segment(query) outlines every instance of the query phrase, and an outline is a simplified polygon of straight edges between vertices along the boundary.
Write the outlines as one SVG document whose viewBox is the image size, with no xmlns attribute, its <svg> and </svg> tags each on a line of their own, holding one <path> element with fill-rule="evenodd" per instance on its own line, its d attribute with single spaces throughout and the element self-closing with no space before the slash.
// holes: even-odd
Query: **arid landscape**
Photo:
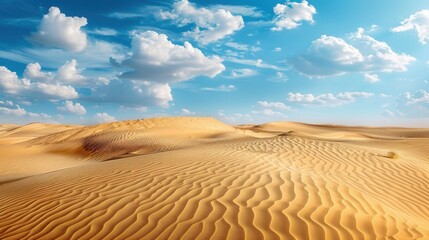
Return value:
<svg viewBox="0 0 429 240">
<path fill-rule="evenodd" d="M 64 125 L 34 123 L 21 126 L 8 124 L 0 125 L 0 239 L 429 239 L 429 129 L 351 127 L 324 125 L 314 125 L 292 122 L 275 122 L 258 125 L 231 126 L 212 118 L 186 117 L 169 117 L 106 123 L 92 126 Z"/>
</svg>

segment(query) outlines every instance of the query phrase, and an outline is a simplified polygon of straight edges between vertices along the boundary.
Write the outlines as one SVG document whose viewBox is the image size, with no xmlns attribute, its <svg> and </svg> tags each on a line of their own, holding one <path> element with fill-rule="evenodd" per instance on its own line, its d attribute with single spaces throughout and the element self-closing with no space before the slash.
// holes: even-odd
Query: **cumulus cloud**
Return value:
<svg viewBox="0 0 429 240">
<path fill-rule="evenodd" d="M 47 81 L 52 80 L 53 76 L 53 74 L 49 72 L 43 72 L 40 64 L 38 63 L 31 63 L 27 65 L 24 71 L 24 77 L 28 79 L 31 79 L 37 81 Z"/>
<path fill-rule="evenodd" d="M 216 87 L 206 87 L 201 89 L 201 90 L 205 91 L 209 91 L 226 92 L 231 92 L 237 89 L 236 88 L 234 85 L 222 85 L 224 84 L 220 85 Z"/>
<path fill-rule="evenodd" d="M 0 101 L 0 105 L 7 105 L 5 106 L 0 106 L 0 113 L 5 115 L 9 115 L 14 117 L 18 117 L 18 119 L 22 119 L 23 116 L 27 117 L 24 119 L 29 120 L 28 118 L 31 118 L 31 120 L 40 120 L 44 121 L 53 118 L 49 115 L 44 113 L 39 113 L 29 112 L 22 108 L 18 105 L 10 101 L 5 101 L 7 102 Z"/>
<path fill-rule="evenodd" d="M 337 106 L 345 104 L 354 102 L 357 98 L 368 98 L 374 95 L 373 93 L 363 92 L 342 92 L 335 95 L 331 93 L 322 94 L 316 96 L 312 94 L 290 93 L 288 95 L 288 101 L 299 104 L 310 106 Z"/>
<path fill-rule="evenodd" d="M 276 16 L 274 20 L 275 27 L 270 28 L 273 31 L 280 31 L 284 29 L 293 29 L 299 27 L 303 21 L 308 22 L 312 24 L 314 23 L 313 16 L 316 12 L 316 8 L 313 6 L 308 4 L 307 0 L 303 0 L 301 3 L 288 1 L 284 4 L 277 4 L 273 9 Z"/>
<path fill-rule="evenodd" d="M 80 74 L 84 70 L 82 69 L 78 69 L 77 66 L 77 61 L 74 59 L 70 60 L 72 61 L 67 61 L 65 64 L 58 68 L 57 72 L 56 79 L 62 82 L 71 83 L 81 82 L 82 81 L 86 79 L 85 77 Z"/>
<path fill-rule="evenodd" d="M 181 27 L 191 24 L 195 24 L 195 28 L 191 31 L 185 32 L 184 35 L 192 38 L 202 44 L 207 44 L 221 39 L 236 32 L 244 27 L 244 22 L 242 16 L 235 16 L 229 11 L 222 8 L 216 9 L 199 8 L 192 4 L 187 0 L 181 0 L 174 3 L 172 11 L 161 11 L 159 15 L 161 19 L 169 19 L 174 21 Z"/>
<path fill-rule="evenodd" d="M 230 12 L 233 14 L 235 14 L 243 16 L 258 18 L 263 16 L 262 12 L 257 9 L 257 8 L 252 6 L 238 5 L 215 5 L 211 7 L 211 9 L 216 10 L 222 9 Z"/>
<path fill-rule="evenodd" d="M 263 101 L 259 101 L 257 102 L 258 106 L 265 108 L 273 108 L 281 110 L 285 110 L 290 111 L 291 109 L 291 107 L 284 104 L 285 103 L 279 102 L 273 102 Z"/>
<path fill-rule="evenodd" d="M 415 30 L 417 33 L 420 43 L 425 44 L 426 44 L 429 39 L 429 11 L 428 9 L 424 9 L 413 14 L 401 22 L 401 25 L 398 26 L 392 29 L 391 30 L 391 31 L 396 32 L 402 32 L 404 31 Z"/>
<path fill-rule="evenodd" d="M 101 113 L 96 113 L 94 117 L 95 121 L 98 123 L 113 122 L 117 121 L 115 117 L 108 114 L 108 113 L 103 112 Z"/>
<path fill-rule="evenodd" d="M 235 69 L 231 71 L 230 79 L 231 78 L 242 78 L 249 77 L 253 76 L 257 74 L 257 71 L 253 69 L 244 68 L 242 69 Z"/>
<path fill-rule="evenodd" d="M 36 97 L 54 99 L 58 98 L 63 99 L 71 99 L 78 98 L 78 94 L 75 89 L 71 86 L 67 85 L 62 85 L 58 83 L 53 84 L 49 83 L 39 82 L 32 82 L 28 79 L 25 78 L 19 79 L 16 73 L 11 71 L 4 66 L 0 66 L 0 89 L 9 94 L 18 95 L 26 97 L 30 96 L 32 97 Z"/>
<path fill-rule="evenodd" d="M 87 45 L 87 36 L 85 32 L 80 29 L 87 25 L 87 19 L 83 17 L 68 17 L 60 11 L 59 7 L 51 7 L 46 15 L 42 19 L 37 32 L 32 33 L 30 37 L 32 41 L 45 46 L 49 47 L 66 49 L 73 52 L 79 52 L 85 49 Z"/>
<path fill-rule="evenodd" d="M 181 110 L 181 114 L 184 115 L 195 115 L 196 113 L 197 112 L 193 112 L 188 109 L 184 108 L 182 109 Z"/>
<path fill-rule="evenodd" d="M 148 31 L 141 33 L 135 33 L 132 42 L 132 56 L 120 63 L 121 66 L 133 69 L 120 75 L 120 77 L 124 79 L 148 81 L 156 83 L 162 83 L 164 84 L 185 81 L 198 76 L 207 76 L 212 78 L 225 70 L 225 66 L 221 63 L 222 59 L 217 56 L 206 57 L 199 49 L 195 48 L 189 43 L 185 41 L 184 46 L 173 44 L 165 34 L 161 34 L 152 31 Z"/>
<path fill-rule="evenodd" d="M 162 84 L 145 81 L 114 80 L 113 80 L 107 85 L 103 85 L 99 86 L 89 99 L 93 101 L 100 101 L 114 103 L 118 103 L 129 107 L 154 106 L 158 106 L 166 108 L 169 107 L 169 102 L 173 101 L 173 98 L 169 84 Z"/>
<path fill-rule="evenodd" d="M 86 109 L 79 103 L 73 103 L 72 101 L 66 100 L 63 104 L 63 106 L 57 107 L 58 110 L 63 112 L 67 112 L 78 115 L 85 115 L 86 113 Z"/>
<path fill-rule="evenodd" d="M 372 83 L 379 82 L 380 80 L 378 75 L 376 74 L 370 74 L 366 73 L 368 74 L 364 74 L 365 81 Z"/>
<path fill-rule="evenodd" d="M 337 37 L 323 35 L 318 39 L 313 41 L 306 54 L 291 59 L 290 64 L 298 71 L 310 77 L 323 77 L 340 75 L 352 72 L 363 72 L 367 73 L 376 72 L 402 72 L 407 71 L 407 65 L 416 60 L 414 57 L 403 53 L 397 53 L 392 50 L 388 44 L 379 41 L 365 34 L 363 29 L 359 27 L 358 31 L 352 34 L 348 38 L 349 42 Z"/>
</svg>

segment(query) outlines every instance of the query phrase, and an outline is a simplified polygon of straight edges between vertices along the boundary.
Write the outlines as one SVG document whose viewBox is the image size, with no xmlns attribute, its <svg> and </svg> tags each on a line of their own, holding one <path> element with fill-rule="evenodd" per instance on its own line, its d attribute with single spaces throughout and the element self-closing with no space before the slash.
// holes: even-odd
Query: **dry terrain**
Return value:
<svg viewBox="0 0 429 240">
<path fill-rule="evenodd" d="M 349 127 L 280 122 L 257 125 L 230 126 L 211 118 L 159 118 L 108 123 L 92 126 L 55 125 L 36 123 L 23 126 L 0 124 L 0 239 L 275 239 L 429 239 L 429 129 Z"/>
</svg>

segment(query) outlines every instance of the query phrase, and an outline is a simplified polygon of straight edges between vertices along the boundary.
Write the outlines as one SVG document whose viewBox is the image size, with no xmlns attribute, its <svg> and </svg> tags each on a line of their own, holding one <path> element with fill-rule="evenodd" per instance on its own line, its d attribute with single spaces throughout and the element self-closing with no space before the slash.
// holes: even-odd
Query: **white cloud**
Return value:
<svg viewBox="0 0 429 240">
<path fill-rule="evenodd" d="M 373 93 L 363 92 L 343 92 L 335 95 L 331 93 L 323 94 L 316 96 L 312 94 L 290 93 L 288 95 L 288 101 L 300 104 L 311 106 L 337 106 L 345 104 L 354 102 L 357 98 L 368 98 L 374 95 Z"/>
<path fill-rule="evenodd" d="M 284 4 L 277 4 L 273 9 L 276 16 L 274 20 L 275 27 L 272 27 L 271 30 L 276 31 L 280 31 L 284 29 L 292 29 L 296 28 L 300 26 L 302 21 L 306 21 L 312 24 L 314 23 L 313 16 L 316 12 L 316 8 L 313 6 L 308 4 L 307 0 L 303 0 L 301 3 L 295 2 L 290 2 L 289 0 Z"/>
<path fill-rule="evenodd" d="M 428 9 L 424 9 L 413 14 L 401 22 L 401 25 L 398 26 L 392 29 L 391 30 L 391 31 L 396 32 L 402 32 L 404 31 L 415 30 L 417 33 L 420 43 L 425 44 L 426 44 L 429 39 L 429 11 Z"/>
<path fill-rule="evenodd" d="M 234 123 L 253 122 L 253 120 L 254 120 L 250 114 L 235 113 L 231 114 L 225 113 L 226 112 L 222 110 L 218 110 L 217 114 L 220 119 L 229 123 Z"/>
<path fill-rule="evenodd" d="M 281 52 L 282 50 L 282 48 L 278 47 L 277 47 L 272 51 L 277 52 Z"/>
<path fill-rule="evenodd" d="M 89 31 L 87 32 L 95 35 L 106 36 L 114 36 L 118 35 L 118 33 L 115 29 L 109 28 L 97 28 L 91 31 Z"/>
<path fill-rule="evenodd" d="M 68 83 L 77 83 L 81 82 L 86 79 L 85 77 L 80 74 L 84 70 L 82 69 L 78 69 L 77 66 L 77 61 L 74 59 L 70 60 L 72 61 L 67 61 L 64 65 L 60 66 L 57 71 L 57 75 L 55 77 L 58 81 Z"/>
<path fill-rule="evenodd" d="M 291 109 L 291 107 L 284 104 L 285 103 L 279 102 L 274 102 L 262 101 L 258 101 L 258 103 L 257 103 L 260 107 L 267 108 L 273 108 L 281 110 L 285 110 L 290 111 Z"/>
<path fill-rule="evenodd" d="M 368 74 L 364 74 L 365 81 L 372 83 L 379 82 L 380 80 L 378 75 L 376 74 L 370 74 L 366 73 Z"/>
<path fill-rule="evenodd" d="M 427 92 L 424 90 L 420 90 L 413 93 L 407 92 L 403 94 L 403 96 L 405 99 L 405 101 L 406 105 L 423 104 L 429 104 L 429 92 Z"/>
<path fill-rule="evenodd" d="M 234 42 L 228 42 L 223 45 L 225 45 L 232 48 L 236 49 L 236 50 L 248 52 L 248 51 L 253 52 L 257 52 L 262 50 L 261 48 L 253 45 L 252 46 L 247 44 L 238 43 Z"/>
<path fill-rule="evenodd" d="M 231 73 L 230 77 L 233 78 L 242 78 L 254 76 L 257 74 L 257 71 L 253 69 L 244 68 L 242 69 L 235 69 L 231 71 Z"/>
<path fill-rule="evenodd" d="M 237 89 L 236 88 L 234 85 L 222 85 L 224 84 L 221 85 L 217 87 L 211 88 L 213 87 L 206 87 L 201 89 L 201 90 L 208 91 L 226 92 L 231 92 Z"/>
<path fill-rule="evenodd" d="M 16 73 L 11 71 L 4 66 L 0 66 L 0 89 L 3 89 L 6 93 L 28 97 L 30 96 L 33 97 L 50 98 L 71 99 L 78 98 L 78 94 L 75 89 L 71 86 L 65 85 L 61 85 L 58 83 L 54 84 L 41 82 L 32 82 L 28 79 L 24 78 L 23 79 L 19 79 Z"/>
<path fill-rule="evenodd" d="M 10 108 L 4 107 L 0 107 L 0 112 L 4 114 L 19 116 L 23 116 L 27 114 L 26 110 L 19 107 L 21 106 L 17 105 L 16 104 L 16 108 Z"/>
<path fill-rule="evenodd" d="M 135 32 L 132 42 L 132 55 L 119 64 L 132 69 L 132 71 L 126 72 L 119 76 L 124 79 L 148 81 L 156 83 L 171 83 L 185 81 L 198 76 L 207 76 L 212 78 L 226 69 L 222 63 L 222 59 L 218 56 L 206 57 L 199 49 L 195 48 L 189 43 L 185 42 L 184 46 L 173 44 L 166 35 L 157 33 L 152 31 L 147 31 L 139 34 Z"/>
<path fill-rule="evenodd" d="M 104 112 L 102 113 L 96 113 L 94 117 L 94 119 L 95 119 L 97 123 L 113 122 L 117 121 L 116 118 Z"/>
<path fill-rule="evenodd" d="M 67 112 L 78 115 L 85 115 L 86 113 L 86 109 L 79 103 L 74 103 L 71 101 L 67 100 L 64 102 L 64 106 L 57 107 L 58 110 L 63 112 Z"/>
<path fill-rule="evenodd" d="M 112 103 L 117 103 L 131 107 L 144 107 L 156 105 L 166 108 L 169 107 L 169 102 L 173 100 L 169 84 L 162 84 L 145 81 L 114 80 L 113 80 L 107 85 L 101 85 L 96 88 L 94 94 L 88 98 L 93 101 L 100 101 Z"/>
<path fill-rule="evenodd" d="M 407 71 L 407 65 L 416 60 L 415 58 L 403 53 L 398 54 L 391 49 L 385 42 L 381 42 L 365 34 L 363 29 L 359 27 L 358 31 L 349 36 L 350 44 L 340 38 L 324 35 L 320 38 L 312 42 L 306 54 L 296 57 L 289 62 L 298 71 L 310 77 L 323 77 L 340 75 L 352 72 L 363 72 L 367 73 L 376 72 L 402 72 Z"/>
<path fill-rule="evenodd" d="M 242 16 L 234 16 L 231 12 L 224 9 L 211 10 L 204 8 L 197 8 L 187 0 L 181 0 L 174 3 L 172 11 L 161 11 L 159 15 L 162 19 L 170 19 L 176 22 L 181 27 L 190 24 L 195 24 L 195 28 L 191 31 L 185 32 L 184 35 L 192 38 L 202 44 L 207 44 L 221 39 L 229 35 L 230 35 L 244 27 L 244 22 Z"/>
<path fill-rule="evenodd" d="M 263 109 L 261 110 L 255 110 L 251 111 L 252 114 L 257 115 L 262 115 L 260 114 L 267 116 L 274 117 L 274 116 L 286 118 L 287 117 L 284 113 L 272 110 L 273 109 Z"/>
<path fill-rule="evenodd" d="M 266 63 L 264 63 L 262 59 L 255 59 L 257 60 L 249 59 L 240 59 L 233 57 L 227 57 L 229 58 L 225 58 L 225 61 L 241 64 L 245 65 L 254 66 L 260 68 L 270 69 L 277 70 L 286 70 L 286 68 L 284 68 L 274 65 Z"/>
<path fill-rule="evenodd" d="M 48 81 L 52 80 L 53 76 L 53 74 L 49 72 L 43 72 L 39 63 L 31 63 L 27 65 L 24 71 L 24 77 L 28 79 L 31 79 L 37 81 Z"/>
<path fill-rule="evenodd" d="M 50 115 L 43 113 L 39 113 L 29 112 L 22 108 L 18 105 L 10 101 L 5 101 L 7 102 L 0 101 L 0 104 L 5 102 L 8 107 L 0 107 L 0 113 L 6 115 L 8 115 L 13 117 L 17 117 L 19 118 L 17 119 L 13 118 L 15 123 L 16 122 L 17 122 L 25 116 L 25 119 L 28 121 L 40 120 L 44 121 L 48 120 L 52 118 Z"/>
<path fill-rule="evenodd" d="M 257 9 L 257 8 L 252 6 L 234 5 L 215 5 L 211 7 L 211 9 L 216 10 L 222 9 L 231 12 L 232 14 L 236 14 L 238 15 L 251 17 L 258 18 L 263 16 L 262 12 Z"/>
<path fill-rule="evenodd" d="M 50 7 L 48 14 L 44 15 L 44 16 L 38 28 L 38 31 L 31 35 L 30 39 L 35 42 L 49 47 L 66 49 L 73 52 L 79 52 L 85 49 L 87 45 L 87 34 L 80 29 L 87 24 L 87 19 L 83 17 L 67 17 L 65 14 L 61 13 L 60 9 L 56 7 Z"/>
<path fill-rule="evenodd" d="M 187 109 L 183 108 L 182 110 L 181 108 L 181 114 L 184 115 L 195 115 L 196 113 L 197 112 L 193 112 Z"/>
<path fill-rule="evenodd" d="M 285 73 L 283 72 L 277 71 L 279 72 L 276 72 L 275 76 L 269 80 L 276 82 L 285 82 L 289 80 Z"/>
</svg>

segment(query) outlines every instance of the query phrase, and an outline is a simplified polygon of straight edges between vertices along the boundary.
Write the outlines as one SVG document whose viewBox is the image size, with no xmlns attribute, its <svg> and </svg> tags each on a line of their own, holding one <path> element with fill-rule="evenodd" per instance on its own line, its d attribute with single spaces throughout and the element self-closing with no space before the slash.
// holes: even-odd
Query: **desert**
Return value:
<svg viewBox="0 0 429 240">
<path fill-rule="evenodd" d="M 25 125 L 0 125 L 0 239 L 425 239 L 429 237 L 429 149 L 429 129 L 352 127 L 329 125 L 315 125 L 293 122 L 275 122 L 257 125 L 228 125 L 212 118 L 200 117 L 167 117 L 106 123 L 88 126 L 33 123 Z"/>
</svg>

